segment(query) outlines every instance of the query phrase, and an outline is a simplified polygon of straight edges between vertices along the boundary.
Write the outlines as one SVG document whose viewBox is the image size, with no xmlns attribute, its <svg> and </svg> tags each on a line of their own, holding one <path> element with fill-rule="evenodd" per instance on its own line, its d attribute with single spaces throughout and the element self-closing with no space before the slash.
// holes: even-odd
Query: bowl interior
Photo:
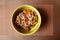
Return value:
<svg viewBox="0 0 60 40">
<path fill-rule="evenodd" d="M 38 10 L 33 7 L 28 5 L 23 5 L 25 6 L 21 6 L 15 10 L 12 18 L 12 22 L 14 27 L 19 33 L 26 34 L 31 34 L 36 32 L 40 26 L 41 24 L 41 18 L 40 13 L 37 11 Z M 25 9 L 29 9 L 33 11 L 35 11 L 38 16 L 38 23 L 28 32 L 24 32 L 26 31 L 21 28 L 20 30 L 20 27 L 15 24 L 15 21 L 16 17 L 20 11 L 25 10 Z"/>
</svg>

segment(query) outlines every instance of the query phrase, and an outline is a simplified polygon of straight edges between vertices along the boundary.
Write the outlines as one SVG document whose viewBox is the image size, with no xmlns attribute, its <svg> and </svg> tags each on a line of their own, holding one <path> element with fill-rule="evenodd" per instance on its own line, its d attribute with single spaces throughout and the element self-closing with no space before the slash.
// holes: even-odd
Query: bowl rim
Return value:
<svg viewBox="0 0 60 40">
<path fill-rule="evenodd" d="M 18 33 L 22 35 L 30 35 L 34 33 L 38 30 L 41 25 L 41 15 L 39 11 L 34 7 L 30 5 L 20 5 L 22 6 L 18 6 L 13 12 L 11 18 L 11 24 L 13 29 Z M 24 6 L 29 6 L 33 8 L 34 8 L 34 11 L 35 9 L 38 13 L 40 17 L 40 23 L 38 28 L 34 31 L 30 33 L 25 34 L 20 32 L 15 29 L 13 24 L 12 20 L 14 13 L 20 8 Z"/>
</svg>

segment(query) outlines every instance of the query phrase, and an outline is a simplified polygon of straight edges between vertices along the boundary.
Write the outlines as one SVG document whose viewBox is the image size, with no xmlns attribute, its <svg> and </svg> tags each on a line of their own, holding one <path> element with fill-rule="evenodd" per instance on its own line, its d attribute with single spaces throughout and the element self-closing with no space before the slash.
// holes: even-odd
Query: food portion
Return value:
<svg viewBox="0 0 60 40">
<path fill-rule="evenodd" d="M 20 12 L 19 13 L 16 17 L 15 23 L 28 32 L 28 31 L 36 25 L 38 21 L 38 17 L 36 13 L 34 11 L 30 10 L 22 10 L 24 11 Z"/>
</svg>

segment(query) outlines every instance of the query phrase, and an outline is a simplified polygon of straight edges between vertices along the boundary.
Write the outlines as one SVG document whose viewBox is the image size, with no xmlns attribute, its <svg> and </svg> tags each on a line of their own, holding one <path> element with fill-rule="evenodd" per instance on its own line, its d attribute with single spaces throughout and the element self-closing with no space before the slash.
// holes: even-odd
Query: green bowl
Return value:
<svg viewBox="0 0 60 40">
<path fill-rule="evenodd" d="M 13 26 L 12 27 L 19 33 L 23 35 L 30 35 L 36 32 L 39 28 L 41 24 L 41 16 L 38 10 L 32 6 L 28 5 L 21 5 L 23 6 L 19 6 L 13 13 L 12 18 L 12 24 Z M 25 9 L 31 9 L 29 10 L 35 11 L 38 16 L 38 22 L 29 32 L 25 33 L 24 32 L 24 31 L 21 32 L 22 29 L 18 28 L 16 24 L 15 25 L 15 21 L 16 15 L 17 15 L 19 11 L 24 10 Z"/>
</svg>

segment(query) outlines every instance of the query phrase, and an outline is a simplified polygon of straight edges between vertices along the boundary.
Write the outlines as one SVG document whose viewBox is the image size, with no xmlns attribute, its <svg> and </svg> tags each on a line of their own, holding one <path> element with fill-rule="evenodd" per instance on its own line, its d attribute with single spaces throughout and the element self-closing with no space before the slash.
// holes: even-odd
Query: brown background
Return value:
<svg viewBox="0 0 60 40">
<path fill-rule="evenodd" d="M 59 13 L 60 13 L 60 3 L 59 3 L 59 0 L 54 0 L 52 1 L 52 0 L 49 1 L 49 0 L 0 0 L 0 40 L 59 40 L 59 35 L 60 35 L 60 32 L 59 32 L 60 30 L 59 29 L 60 27 L 59 27 L 60 25 L 59 25 L 60 16 Z M 30 36 L 23 36 L 16 33 L 11 27 L 8 27 L 11 26 L 10 20 L 11 21 L 11 14 L 16 7 L 18 7 L 19 5 L 29 4 L 29 5 L 37 6 L 37 9 L 39 7 L 40 8 L 41 7 L 41 8 L 44 8 L 44 7 L 41 7 L 41 5 L 46 6 L 46 5 L 48 6 L 48 5 L 50 5 L 49 7 L 52 8 L 50 10 L 52 10 L 51 12 L 52 12 L 52 16 L 53 16 L 53 21 L 51 21 L 54 24 L 53 26 L 52 25 L 50 26 L 52 28 L 52 30 L 49 30 L 53 32 L 50 32 L 50 34 L 47 35 L 46 33 L 45 36 L 43 34 L 42 35 L 38 34 L 39 32 L 33 35 Z M 49 14 L 48 16 L 50 15 L 50 11 L 48 11 Z M 47 7 L 47 9 L 46 10 L 48 10 L 49 8 Z M 55 6 L 53 7 L 53 6 Z M 53 9 L 53 8 L 55 8 Z M 53 10 L 55 10 L 53 11 Z M 7 14 L 9 14 L 7 15 Z M 11 30 L 13 30 L 11 31 Z M 46 8 L 46 7 L 45 7 Z M 51 17 L 52 18 L 52 17 Z M 9 25 L 10 24 L 10 25 Z M 10 29 L 9 28 L 10 28 Z M 48 33 L 48 32 L 47 32 Z M 38 34 L 38 35 L 37 34 Z M 43 36 L 42 36 L 43 35 Z M 51 36 L 52 35 L 52 36 Z"/>
</svg>

